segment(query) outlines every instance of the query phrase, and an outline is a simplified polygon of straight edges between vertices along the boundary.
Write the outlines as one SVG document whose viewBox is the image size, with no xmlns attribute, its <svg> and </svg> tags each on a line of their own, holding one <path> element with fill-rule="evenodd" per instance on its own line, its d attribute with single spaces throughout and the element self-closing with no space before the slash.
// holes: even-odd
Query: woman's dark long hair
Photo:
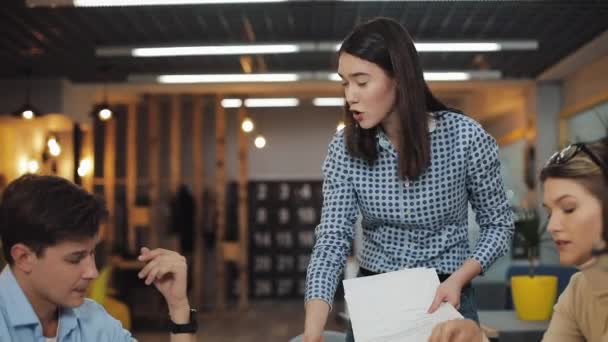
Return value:
<svg viewBox="0 0 608 342">
<path fill-rule="evenodd" d="M 377 18 L 358 26 L 348 35 L 342 44 L 338 55 L 346 53 L 375 64 L 382 68 L 395 81 L 396 89 L 396 98 L 395 109 L 399 116 L 400 134 L 398 143 L 399 159 L 399 173 L 401 178 L 414 180 L 426 170 L 430 163 L 431 158 L 430 137 L 428 131 L 428 112 L 443 110 L 449 109 L 433 95 L 425 81 L 413 41 L 404 27 L 394 20 L 387 18 Z M 362 129 L 356 123 L 346 103 L 345 108 L 346 116 L 345 140 L 350 155 L 367 160 L 371 165 L 375 162 L 378 156 L 376 144 L 376 133 L 378 126 L 371 129 Z"/>
</svg>

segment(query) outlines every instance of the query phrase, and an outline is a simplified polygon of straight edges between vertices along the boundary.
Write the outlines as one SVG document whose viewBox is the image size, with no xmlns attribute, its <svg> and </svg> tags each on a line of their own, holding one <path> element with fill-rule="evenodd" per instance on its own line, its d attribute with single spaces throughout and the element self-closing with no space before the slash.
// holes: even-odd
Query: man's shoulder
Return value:
<svg viewBox="0 0 608 342">
<path fill-rule="evenodd" d="M 82 330 L 96 336 L 99 334 L 112 336 L 119 339 L 118 340 L 123 341 L 123 338 L 130 341 L 132 337 L 128 331 L 124 330 L 120 322 L 109 314 L 103 306 L 93 300 L 86 298 L 81 306 L 72 309 L 78 320 L 78 323 Z"/>
<path fill-rule="evenodd" d="M 89 298 L 85 298 L 82 304 L 76 308 L 74 310 L 81 314 L 89 314 L 94 315 L 98 314 L 103 313 L 107 315 L 107 313 L 102 305 L 97 302 L 96 301 Z"/>
</svg>

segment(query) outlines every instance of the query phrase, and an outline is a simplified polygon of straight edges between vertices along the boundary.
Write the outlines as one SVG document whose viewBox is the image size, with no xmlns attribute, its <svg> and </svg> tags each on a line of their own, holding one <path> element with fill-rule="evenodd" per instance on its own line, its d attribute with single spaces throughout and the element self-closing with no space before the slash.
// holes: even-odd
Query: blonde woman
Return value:
<svg viewBox="0 0 608 342">
<path fill-rule="evenodd" d="M 606 246 L 608 239 L 608 201 L 607 197 L 608 173 L 608 139 L 604 138 L 598 142 L 573 144 L 552 156 L 541 172 L 540 178 L 544 188 L 543 204 L 548 214 L 548 230 L 557 246 L 561 264 L 578 266 L 582 271 L 572 277 L 568 286 L 557 301 L 549 327 L 544 336 L 543 342 L 585 342 L 608 341 L 608 250 Z M 476 323 L 470 320 L 455 320 L 436 326 L 429 342 L 439 342 L 482 341 L 487 340 Z"/>
</svg>

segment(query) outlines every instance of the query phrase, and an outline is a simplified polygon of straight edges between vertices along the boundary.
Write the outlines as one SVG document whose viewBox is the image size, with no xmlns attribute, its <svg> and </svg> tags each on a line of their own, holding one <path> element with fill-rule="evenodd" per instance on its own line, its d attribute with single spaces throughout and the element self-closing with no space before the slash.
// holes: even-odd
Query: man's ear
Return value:
<svg viewBox="0 0 608 342">
<path fill-rule="evenodd" d="M 27 273 L 31 272 L 34 262 L 37 257 L 35 252 L 29 247 L 22 243 L 17 243 L 11 247 L 10 253 L 14 261 L 14 266 L 22 271 L 22 272 Z"/>
</svg>

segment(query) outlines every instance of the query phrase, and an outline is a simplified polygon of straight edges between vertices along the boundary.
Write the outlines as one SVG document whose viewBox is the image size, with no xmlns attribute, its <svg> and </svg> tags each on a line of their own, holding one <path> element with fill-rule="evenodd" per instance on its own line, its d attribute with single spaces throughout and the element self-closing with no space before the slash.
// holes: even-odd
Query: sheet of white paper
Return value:
<svg viewBox="0 0 608 342">
<path fill-rule="evenodd" d="M 356 341 L 361 342 L 393 342 L 426 341 L 431 334 L 433 327 L 438 323 L 448 320 L 462 317 L 452 305 L 445 303 L 433 314 L 427 313 L 439 284 L 439 279 L 434 269 L 416 268 L 381 274 L 373 276 L 344 280 L 345 297 L 348 307 Z"/>
</svg>

